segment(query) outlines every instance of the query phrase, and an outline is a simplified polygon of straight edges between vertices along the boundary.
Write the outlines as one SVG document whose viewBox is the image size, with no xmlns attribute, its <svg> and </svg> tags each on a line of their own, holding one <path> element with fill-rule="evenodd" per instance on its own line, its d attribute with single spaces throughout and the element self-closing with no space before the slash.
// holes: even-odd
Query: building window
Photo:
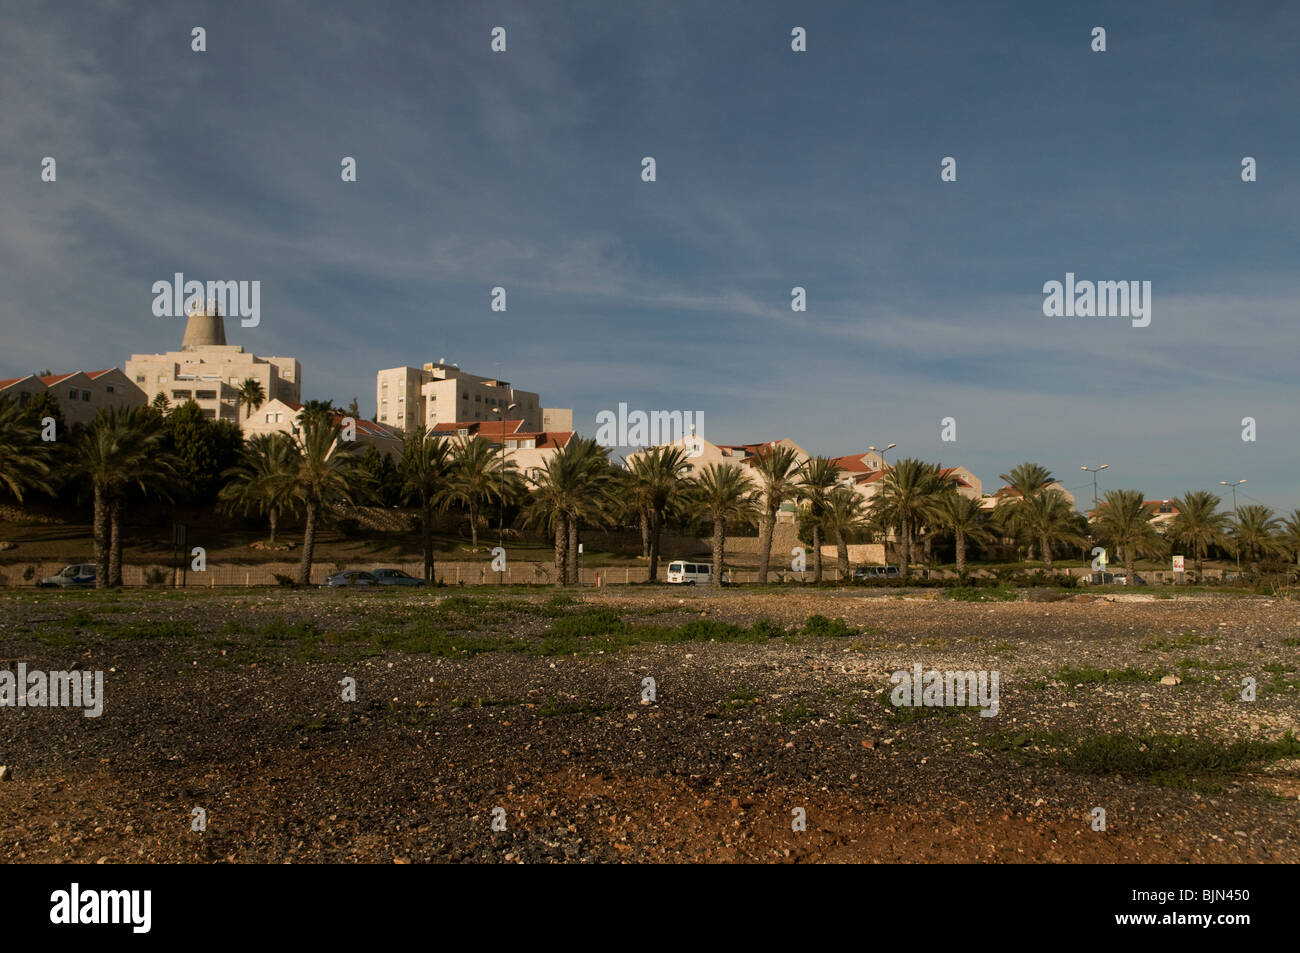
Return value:
<svg viewBox="0 0 1300 953">
<path fill-rule="evenodd" d="M 195 392 L 196 399 L 203 400 L 216 400 L 216 392 L 209 390 L 201 390 Z"/>
<path fill-rule="evenodd" d="M 89 402 L 91 396 L 89 391 L 84 391 L 84 389 L 81 393 L 81 398 L 83 402 Z"/>
<path fill-rule="evenodd" d="M 188 390 L 173 390 L 171 395 L 173 400 L 189 400 L 191 397 L 191 392 Z"/>
<path fill-rule="evenodd" d="M 137 384 L 141 384 L 145 383 L 145 375 L 136 375 L 135 381 Z"/>
<path fill-rule="evenodd" d="M 105 389 L 107 393 L 114 393 L 115 391 L 113 385 L 106 385 Z"/>
</svg>

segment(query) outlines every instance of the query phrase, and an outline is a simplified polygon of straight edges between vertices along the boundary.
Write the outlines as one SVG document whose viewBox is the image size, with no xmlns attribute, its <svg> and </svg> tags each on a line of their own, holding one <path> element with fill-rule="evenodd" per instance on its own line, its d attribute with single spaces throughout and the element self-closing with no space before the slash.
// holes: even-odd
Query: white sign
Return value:
<svg viewBox="0 0 1300 953">
<path fill-rule="evenodd" d="M 1184 571 L 1184 556 L 1180 555 L 1175 555 L 1172 557 L 1173 561 L 1173 571 L 1180 573 Z"/>
</svg>

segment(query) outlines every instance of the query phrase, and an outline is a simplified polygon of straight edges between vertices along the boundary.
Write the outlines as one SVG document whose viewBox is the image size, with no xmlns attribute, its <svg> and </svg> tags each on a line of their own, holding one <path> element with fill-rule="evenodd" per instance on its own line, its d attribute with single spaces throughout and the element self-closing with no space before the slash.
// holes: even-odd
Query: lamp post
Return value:
<svg viewBox="0 0 1300 953">
<path fill-rule="evenodd" d="M 1230 483 L 1226 481 L 1219 481 L 1220 485 L 1231 487 L 1233 496 L 1234 519 L 1238 524 L 1237 528 L 1239 532 L 1239 513 L 1237 505 L 1236 492 L 1237 487 L 1247 482 L 1244 478 L 1234 483 Z M 1234 541 L 1234 548 L 1236 552 L 1236 562 L 1238 575 L 1240 575 L 1240 545 L 1239 538 Z"/>
<path fill-rule="evenodd" d="M 1104 464 L 1094 468 L 1091 468 L 1085 465 L 1081 467 L 1081 469 L 1092 474 L 1093 485 L 1094 489 L 1093 499 L 1094 507 L 1094 514 L 1098 506 L 1097 477 L 1097 473 L 1108 468 L 1108 465 Z"/>
<path fill-rule="evenodd" d="M 885 455 L 888 451 L 896 447 L 896 443 L 889 443 L 885 448 L 877 448 L 874 444 L 868 447 L 869 451 L 879 454 L 882 461 L 882 470 L 887 469 L 887 462 Z M 887 547 L 889 529 L 885 529 L 885 540 L 882 546 Z M 887 548 L 885 550 L 885 562 L 888 563 L 887 554 Z"/>
<path fill-rule="evenodd" d="M 508 447 L 505 441 L 504 427 L 502 427 L 501 439 L 502 457 L 500 467 L 499 500 L 499 545 L 504 555 L 504 508 L 506 464 L 508 459 Z M 498 406 L 491 408 L 491 412 L 498 415 L 498 420 L 504 424 L 504 414 L 501 408 Z M 499 576 L 499 585 L 503 585 L 506 572 L 504 567 Z M 517 407 L 517 403 L 511 403 L 506 407 L 504 412 L 509 412 Z"/>
<path fill-rule="evenodd" d="M 895 443 L 891 443 L 883 448 L 878 448 L 873 445 L 869 446 L 869 450 L 877 453 L 880 455 L 882 462 L 882 469 L 887 469 L 887 462 L 885 458 L 886 453 L 897 446 Z"/>
</svg>

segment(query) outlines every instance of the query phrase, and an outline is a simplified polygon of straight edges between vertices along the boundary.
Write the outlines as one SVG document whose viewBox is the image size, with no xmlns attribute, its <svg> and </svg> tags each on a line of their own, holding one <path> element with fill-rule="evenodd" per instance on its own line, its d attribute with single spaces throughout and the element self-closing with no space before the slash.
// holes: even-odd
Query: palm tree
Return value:
<svg viewBox="0 0 1300 953">
<path fill-rule="evenodd" d="M 999 477 L 1016 493 L 1001 500 L 995 512 L 1009 536 L 1028 536 L 1027 558 L 1032 561 L 1038 536 L 1026 531 L 1025 521 L 1028 514 L 1016 504 L 1033 499 L 1053 483 L 1054 479 L 1050 471 L 1038 464 L 1026 461 Z"/>
<path fill-rule="evenodd" d="M 684 447 L 665 447 L 655 447 L 633 457 L 629 462 L 628 475 L 631 499 L 641 518 L 646 551 L 649 561 L 648 580 L 656 580 L 662 531 L 668 510 L 681 499 L 683 493 L 691 484 L 686 475 L 691 467 Z"/>
<path fill-rule="evenodd" d="M 824 456 L 808 458 L 799 470 L 800 481 L 797 487 L 798 496 L 803 500 L 812 526 L 814 566 L 814 582 L 820 582 L 822 575 L 822 556 L 823 524 L 831 490 L 838 484 L 838 466 L 832 459 Z"/>
<path fill-rule="evenodd" d="M 1106 492 L 1094 515 L 1093 525 L 1098 536 L 1123 552 L 1126 569 L 1131 581 L 1137 555 L 1158 553 L 1164 550 L 1165 543 L 1152 522 L 1156 509 L 1155 504 L 1144 503 L 1142 492 L 1134 490 L 1113 490 Z"/>
<path fill-rule="evenodd" d="M 100 411 L 78 440 L 74 470 L 91 484 L 93 495 L 93 534 L 97 589 L 121 585 L 123 494 L 133 483 L 142 491 L 162 490 L 175 473 L 173 460 L 163 449 L 162 417 L 150 408 L 108 408 Z"/>
<path fill-rule="evenodd" d="M 1231 534 L 1235 544 L 1239 550 L 1243 547 L 1248 554 L 1251 565 L 1251 574 L 1257 576 L 1260 571 L 1260 560 L 1262 555 L 1277 551 L 1279 547 L 1276 535 L 1281 525 L 1269 507 L 1261 505 L 1251 505 L 1240 508 L 1231 525 Z"/>
<path fill-rule="evenodd" d="M 938 525 L 954 533 L 956 549 L 956 566 L 959 578 L 966 578 L 966 547 L 968 541 L 980 542 L 990 538 L 989 519 L 987 511 L 981 506 L 979 500 L 961 495 L 954 489 L 945 492 L 938 496 L 934 508 L 934 518 Z"/>
<path fill-rule="evenodd" d="M 455 466 L 453 445 L 440 434 L 428 431 L 423 423 L 405 436 L 401 469 L 403 490 L 407 499 L 415 501 L 420 508 L 425 583 L 432 585 L 435 581 L 432 528 L 435 509 L 445 501 Z"/>
<path fill-rule="evenodd" d="M 572 461 L 576 471 L 578 492 L 570 499 L 566 520 L 568 535 L 568 567 L 570 584 L 580 585 L 579 546 L 581 528 L 584 522 L 600 524 L 609 522 L 611 516 L 618 508 L 615 490 L 618 485 L 618 472 L 609 463 L 609 449 L 599 445 L 595 439 L 573 437 L 568 443 L 574 444 Z"/>
<path fill-rule="evenodd" d="M 239 386 L 236 393 L 237 399 L 237 407 L 242 406 L 246 408 L 246 419 L 251 418 L 251 414 L 266 402 L 266 393 L 261 383 L 255 378 L 250 377 L 244 380 Z"/>
<path fill-rule="evenodd" d="M 294 506 L 294 480 L 298 465 L 294 443 L 284 433 L 253 435 L 244 446 L 239 463 L 222 474 L 226 482 L 217 496 L 227 512 L 254 513 L 268 516 L 271 545 L 276 543 L 279 517 Z"/>
<path fill-rule="evenodd" d="M 339 424 L 321 413 L 302 416 L 294 432 L 297 468 L 293 476 L 294 498 L 303 506 L 306 516 L 298 584 L 309 585 L 319 520 L 335 506 L 351 504 L 364 494 L 367 475 L 361 466 L 354 444 L 341 440 Z"/>
<path fill-rule="evenodd" d="M 1060 542 L 1071 542 L 1084 545 L 1087 538 L 1078 531 L 1074 511 L 1062 490 L 1044 489 L 1016 504 L 1021 526 L 1038 542 L 1043 558 L 1045 571 L 1051 572 L 1053 564 L 1053 546 Z"/>
<path fill-rule="evenodd" d="M 481 506 L 501 498 L 503 475 L 502 462 L 497 460 L 501 451 L 483 437 L 477 436 L 460 443 L 455 452 L 452 471 L 447 489 L 447 499 L 452 502 L 464 504 L 468 510 L 473 551 L 478 549 L 478 523 Z M 513 460 L 505 468 L 507 472 L 514 466 Z"/>
<path fill-rule="evenodd" d="M 1186 491 L 1182 497 L 1173 501 L 1178 513 L 1171 522 L 1168 533 L 1171 539 L 1192 547 L 1197 579 L 1202 579 L 1203 562 L 1210 545 L 1222 542 L 1230 520 L 1227 514 L 1218 512 L 1220 497 L 1208 491 Z"/>
<path fill-rule="evenodd" d="M 953 484 L 953 478 L 944 475 L 938 466 L 913 458 L 903 458 L 887 471 L 881 482 L 881 488 L 873 501 L 873 508 L 877 510 L 876 518 L 887 525 L 893 523 L 899 527 L 902 570 L 902 578 L 910 578 L 910 565 L 912 558 L 912 533 L 932 510 L 941 494 Z"/>
<path fill-rule="evenodd" d="M 757 514 L 757 492 L 747 472 L 736 466 L 714 463 L 703 469 L 696 481 L 694 508 L 698 517 L 712 525 L 712 580 L 714 586 L 721 586 L 725 554 L 727 521 L 744 523 L 753 521 Z"/>
<path fill-rule="evenodd" d="M 801 475 L 796 451 L 790 447 L 773 444 L 762 449 L 753 462 L 763 500 L 759 524 L 759 557 L 758 581 L 761 586 L 767 583 L 770 566 L 771 548 L 777 515 L 782 504 L 798 495 Z"/>
<path fill-rule="evenodd" d="M 554 533 L 556 586 L 578 582 L 577 549 L 579 529 L 582 519 L 601 519 L 612 507 L 612 491 L 616 483 L 615 471 L 608 464 L 608 449 L 599 446 L 594 439 L 574 436 L 545 462 L 536 478 L 534 490 L 526 504 L 525 523 Z"/>
<path fill-rule="evenodd" d="M 49 445 L 40 438 L 40 428 L 33 425 L 17 402 L 4 396 L 0 401 L 0 485 L 21 502 L 25 491 L 35 490 L 47 493 L 53 492 L 46 478 L 50 475 L 49 456 Z"/>
<path fill-rule="evenodd" d="M 1280 544 L 1292 553 L 1295 557 L 1298 565 L 1300 565 L 1300 509 L 1295 509 L 1284 521 L 1279 540 Z"/>
<path fill-rule="evenodd" d="M 862 496 L 852 488 L 843 485 L 834 487 L 829 493 L 823 521 L 825 528 L 835 541 L 837 548 L 837 568 L 840 581 L 848 581 L 850 574 L 850 565 L 848 551 L 847 538 L 853 531 L 863 527 L 867 519 L 866 502 Z"/>
</svg>

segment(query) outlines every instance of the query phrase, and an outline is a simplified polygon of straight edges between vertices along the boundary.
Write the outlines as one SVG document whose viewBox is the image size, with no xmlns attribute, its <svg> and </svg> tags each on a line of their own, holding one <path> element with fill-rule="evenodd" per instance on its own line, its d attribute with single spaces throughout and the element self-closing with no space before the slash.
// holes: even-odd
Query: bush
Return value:
<svg viewBox="0 0 1300 953">
<path fill-rule="evenodd" d="M 275 573 L 273 576 L 279 586 L 289 588 L 296 588 L 298 584 L 295 578 L 283 574 Z"/>
<path fill-rule="evenodd" d="M 802 630 L 804 635 L 819 638 L 841 638 L 859 635 L 859 630 L 848 626 L 841 617 L 833 620 L 818 614 L 814 614 L 809 617 Z"/>
</svg>

